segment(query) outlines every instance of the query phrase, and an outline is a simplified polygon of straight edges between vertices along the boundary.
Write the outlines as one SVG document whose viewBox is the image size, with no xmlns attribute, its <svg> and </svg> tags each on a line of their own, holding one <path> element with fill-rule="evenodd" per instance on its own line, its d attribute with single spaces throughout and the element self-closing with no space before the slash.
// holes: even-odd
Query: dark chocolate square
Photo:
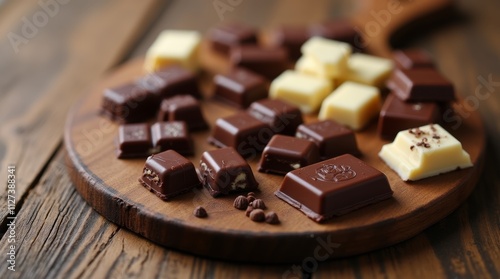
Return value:
<svg viewBox="0 0 500 279">
<path fill-rule="evenodd" d="M 200 182 L 193 163 L 173 150 L 167 150 L 167 151 L 150 156 L 146 161 L 139 181 L 142 185 L 162 199 L 164 200 L 168 200 L 178 195 L 189 191 L 195 187 L 200 186 Z"/>
<path fill-rule="evenodd" d="M 257 44 L 257 38 L 255 29 L 241 24 L 235 23 L 228 23 L 230 24 L 221 25 L 214 28 L 209 32 L 209 40 L 211 43 L 213 49 L 223 54 L 228 54 L 231 47 L 244 44 Z"/>
<path fill-rule="evenodd" d="M 180 66 L 176 65 L 173 65 L 168 67 L 163 68 L 156 72 L 151 73 L 137 80 L 136 83 L 143 88 L 144 88 L 163 99 L 166 98 L 181 94 L 188 94 L 200 100 L 201 96 L 197 81 L 196 75 L 191 71 Z"/>
<path fill-rule="evenodd" d="M 308 27 L 303 26 L 282 26 L 272 31 L 271 36 L 271 42 L 274 46 L 281 47 L 285 48 L 288 52 L 289 58 L 293 60 L 297 60 L 301 55 L 301 47 L 311 36 L 310 32 Z"/>
<path fill-rule="evenodd" d="M 274 135 L 264 150 L 259 165 L 258 170 L 262 172 L 281 174 L 283 175 L 293 170 L 298 169 L 319 161 L 319 154 L 318 147 L 311 141 L 294 137 L 281 135 Z"/>
<path fill-rule="evenodd" d="M 203 152 L 200 162 L 200 174 L 202 183 L 212 196 L 226 195 L 232 192 L 253 191 L 257 189 L 258 184 L 248 163 L 239 155 L 235 149 L 231 147 L 230 147 L 209 151 Z"/>
<path fill-rule="evenodd" d="M 439 107 L 436 103 L 426 102 L 411 103 L 402 101 L 391 93 L 387 97 L 381 110 L 378 125 L 378 133 L 384 138 L 392 141 L 399 131 L 406 130 L 411 128 L 423 126 L 428 124 L 435 123 L 439 120 Z"/>
<path fill-rule="evenodd" d="M 393 59 L 395 63 L 398 68 L 407 69 L 417 68 L 424 67 L 434 67 L 434 64 L 429 54 L 423 50 L 417 49 L 410 49 L 406 50 L 397 50 L 393 52 Z"/>
<path fill-rule="evenodd" d="M 285 49 L 281 48 L 265 48 L 253 45 L 241 45 L 231 49 L 230 54 L 230 59 L 233 66 L 238 67 L 242 67 L 255 72 L 269 79 L 274 79 L 288 68 L 288 55 Z"/>
<path fill-rule="evenodd" d="M 171 149 L 183 155 L 192 155 L 194 152 L 192 139 L 190 138 L 188 130 L 185 122 L 181 121 L 171 121 L 167 122 L 157 122 L 151 126 L 151 130 L 153 145 L 161 151 L 163 151 Z"/>
<path fill-rule="evenodd" d="M 318 36 L 333 40 L 345 42 L 350 44 L 358 49 L 363 48 L 361 44 L 361 38 L 360 34 L 356 31 L 354 27 L 350 21 L 346 19 L 334 19 L 326 21 L 311 26 L 310 31 L 311 36 Z"/>
<path fill-rule="evenodd" d="M 125 158 L 146 157 L 154 152 L 151 137 L 150 130 L 150 126 L 144 122 L 139 124 L 124 124 L 120 125 L 118 129 L 117 148 L 117 158 Z"/>
<path fill-rule="evenodd" d="M 324 221 L 337 215 L 342 215 L 359 208 L 391 197 L 393 192 L 385 175 L 381 172 L 353 156 L 348 154 L 327 160 L 287 173 L 279 189 L 275 194 L 279 198 L 283 200 L 301 211 L 310 218 L 318 222 Z"/>
<path fill-rule="evenodd" d="M 195 98 L 190 95 L 177 95 L 163 100 L 160 106 L 160 110 L 158 113 L 158 121 L 185 121 L 190 131 L 204 130 L 208 128 L 208 125 L 203 115 L 199 102 Z"/>
<path fill-rule="evenodd" d="M 298 126 L 303 123 L 303 118 L 300 109 L 296 106 L 281 100 L 275 99 L 264 99 L 259 101 L 252 103 L 248 111 L 250 115 L 263 122 L 267 123 L 276 134 L 294 135 Z"/>
<path fill-rule="evenodd" d="M 239 108 L 246 108 L 253 102 L 267 97 L 268 93 L 265 79 L 259 75 L 247 70 L 240 68 L 235 68 L 227 74 L 219 74 L 214 77 L 215 89 L 215 97 Z"/>
<path fill-rule="evenodd" d="M 297 128 L 296 137 L 310 140 L 316 144 L 319 148 L 321 158 L 326 159 L 345 154 L 351 154 L 356 156 L 361 154 L 357 146 L 355 135 L 353 131 L 338 123 L 332 120 L 325 120 L 301 125 Z"/>
</svg>

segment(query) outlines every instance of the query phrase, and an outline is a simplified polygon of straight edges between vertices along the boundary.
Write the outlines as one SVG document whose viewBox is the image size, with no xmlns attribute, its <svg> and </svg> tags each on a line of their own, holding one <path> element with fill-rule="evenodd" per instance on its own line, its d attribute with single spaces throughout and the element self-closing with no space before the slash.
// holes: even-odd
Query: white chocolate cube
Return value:
<svg viewBox="0 0 500 279">
<path fill-rule="evenodd" d="M 347 43 L 327 39 L 319 37 L 312 37 L 302 45 L 301 50 L 302 54 L 315 60 L 316 60 L 321 69 L 329 78 L 337 78 L 342 76 L 347 69 L 347 61 L 352 52 L 351 46 Z"/>
<path fill-rule="evenodd" d="M 201 35 L 196 31 L 166 30 L 160 34 L 151 47 L 147 50 L 145 65 L 145 69 L 149 71 L 156 71 L 161 68 L 175 64 L 180 65 L 191 70 L 196 70 L 198 66 L 198 50 L 201 39 Z"/>
<path fill-rule="evenodd" d="M 348 61 L 348 68 L 343 77 L 343 80 L 347 80 L 356 82 L 368 85 L 380 87 L 384 86 L 385 82 L 389 77 L 394 67 L 392 60 L 369 55 L 356 53 L 351 55 Z"/>
<path fill-rule="evenodd" d="M 271 82 L 269 93 L 270 98 L 284 100 L 299 107 L 303 113 L 309 113 L 317 111 L 325 97 L 331 92 L 332 88 L 330 81 L 324 78 L 299 73 L 291 70 L 287 70 Z"/>
<path fill-rule="evenodd" d="M 297 61 L 295 65 L 295 70 L 298 72 L 327 79 L 332 83 L 333 89 L 336 85 L 336 80 L 332 78 L 329 77 L 324 70 L 315 59 L 312 58 L 307 56 L 301 56 Z"/>
<path fill-rule="evenodd" d="M 460 167 L 461 169 L 473 166 L 469 154 L 463 150 L 460 142 L 438 124 L 431 124 L 421 127 L 402 131 L 398 133 L 393 143 L 387 144 L 383 146 L 379 154 L 380 158 L 405 181 L 410 180 L 417 180 L 433 176 L 455 170 Z"/>
<path fill-rule="evenodd" d="M 342 84 L 324 100 L 318 117 L 321 120 L 332 119 L 355 130 L 361 129 L 367 125 L 371 119 L 378 115 L 381 107 L 381 98 L 379 89 L 375 87 L 347 81 Z"/>
</svg>

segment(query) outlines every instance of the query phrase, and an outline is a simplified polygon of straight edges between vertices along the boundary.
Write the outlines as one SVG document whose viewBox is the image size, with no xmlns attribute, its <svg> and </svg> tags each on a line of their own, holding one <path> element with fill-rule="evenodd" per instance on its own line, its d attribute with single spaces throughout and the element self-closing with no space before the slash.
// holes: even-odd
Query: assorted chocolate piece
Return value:
<svg viewBox="0 0 500 279">
<path fill-rule="evenodd" d="M 324 120 L 311 123 L 303 124 L 298 127 L 296 133 L 295 137 L 309 140 L 313 142 L 318 146 L 321 159 L 327 159 L 346 154 L 357 156 L 361 154 L 357 146 L 355 135 L 353 131 L 338 123 L 332 120 Z"/>
<path fill-rule="evenodd" d="M 271 138 L 274 134 L 269 125 L 253 117 L 245 112 L 241 112 L 227 117 L 217 119 L 214 127 L 212 136 L 209 137 L 208 142 L 219 147 L 234 147 L 238 153 L 245 157 L 254 156 L 262 151 Z"/>
<path fill-rule="evenodd" d="M 268 124 L 274 133 L 288 135 L 294 135 L 297 127 L 304 122 L 300 108 L 285 101 L 274 99 L 262 99 L 264 100 L 257 101 L 251 104 L 250 108 L 248 109 L 248 113 L 257 119 Z"/>
<path fill-rule="evenodd" d="M 158 113 L 158 121 L 183 121 L 187 124 L 189 131 L 195 131 L 208 129 L 208 125 L 203 115 L 199 102 L 195 98 L 190 95 L 177 95 L 163 100 L 160 106 L 160 109 Z"/>
<path fill-rule="evenodd" d="M 308 140 L 289 136 L 279 135 L 275 135 L 270 141 L 263 152 L 257 169 L 261 172 L 280 174 L 284 175 L 290 171 L 298 169 L 319 161 L 320 158 L 318 148 L 314 143 Z"/>
<path fill-rule="evenodd" d="M 126 158 L 145 157 L 151 154 L 155 151 L 152 144 L 152 139 L 150 131 L 150 126 L 146 123 L 142 123 L 138 124 L 126 124 L 120 125 L 118 129 L 117 148 L 117 158 L 121 159 Z"/>
<path fill-rule="evenodd" d="M 316 24 L 310 27 L 310 35 L 323 37 L 332 40 L 340 41 L 351 44 L 357 48 L 362 48 L 361 41 L 360 42 L 361 37 L 359 33 L 355 29 L 353 25 L 348 20 L 344 19 L 337 19 L 335 20 L 331 20 Z"/>
<path fill-rule="evenodd" d="M 195 187 L 201 186 L 197 175 L 196 170 L 192 162 L 176 152 L 172 150 L 167 150 L 167 151 L 152 155 L 146 160 L 141 177 L 140 176 L 139 181 L 142 185 L 162 199 L 167 201 L 176 196 L 189 191 Z"/>
<path fill-rule="evenodd" d="M 233 66 L 238 67 L 242 67 L 255 72 L 267 78 L 272 79 L 281 74 L 288 66 L 288 55 L 285 49 L 281 48 L 265 48 L 254 45 L 241 45 L 231 49 L 230 54 L 230 60 Z"/>
<path fill-rule="evenodd" d="M 288 173 L 282 183 L 279 189 L 274 195 L 296 208 L 315 221 L 320 222 L 336 216 L 345 214 L 359 208 L 391 197 L 393 192 L 385 175 L 381 172 L 353 156 L 346 154 L 305 167 Z"/>
<path fill-rule="evenodd" d="M 257 34 L 255 29 L 238 23 L 231 23 L 229 24 L 221 25 L 214 28 L 209 32 L 208 38 L 211 43 L 212 48 L 216 51 L 223 54 L 227 55 L 232 47 L 240 45 L 253 44 L 257 44 Z"/>
<path fill-rule="evenodd" d="M 214 77 L 215 91 L 215 97 L 239 108 L 246 108 L 253 102 L 267 97 L 268 94 L 267 89 L 267 85 L 265 79 L 259 75 L 242 68 L 234 68 L 227 74 L 219 74 Z"/>
<path fill-rule="evenodd" d="M 264 222 L 266 218 L 265 212 L 261 209 L 254 209 L 250 212 L 249 217 L 250 219 L 255 222 Z"/>
<path fill-rule="evenodd" d="M 454 100 L 455 96 L 453 84 L 439 73 L 435 68 L 417 68 L 409 70 L 396 69 L 387 84 L 388 88 L 392 90 L 395 95 L 402 100 L 410 102 L 450 102 Z"/>
<path fill-rule="evenodd" d="M 398 132 L 412 128 L 422 126 L 428 124 L 439 122 L 439 107 L 436 103 L 428 102 L 419 102 L 413 103 L 401 101 L 401 100 L 392 94 L 389 94 L 386 99 L 382 107 L 378 122 L 378 132 L 382 138 L 392 140 L 396 136 Z"/>
<path fill-rule="evenodd" d="M 194 97 L 200 99 L 201 96 L 197 81 L 197 77 L 193 71 L 187 69 L 177 65 L 173 65 L 168 67 L 159 69 L 158 71 L 149 74 L 135 81 L 138 85 L 163 99 L 171 97 L 175 95 L 186 94 L 192 95 Z"/>
<path fill-rule="evenodd" d="M 201 157 L 199 171 L 201 179 L 203 185 L 213 197 L 224 195 L 234 192 L 239 192 L 257 190 L 258 184 L 254 177 L 252 170 L 246 161 L 238 153 L 233 147 L 228 147 L 204 152 Z"/>
<path fill-rule="evenodd" d="M 425 67 L 434 67 L 434 63 L 432 59 L 428 53 L 422 50 L 418 49 L 410 49 L 406 50 L 397 50 L 393 52 L 393 59 L 397 67 L 403 69 L 409 69 Z"/>
<path fill-rule="evenodd" d="M 296 60 L 301 56 L 301 47 L 311 36 L 309 28 L 301 26 L 283 26 L 272 31 L 271 37 L 271 41 L 272 45 L 277 47 L 281 47 L 287 50 L 289 55 L 289 59 Z"/>
<path fill-rule="evenodd" d="M 169 121 L 167 122 L 157 122 L 151 126 L 152 141 L 154 146 L 162 151 L 171 149 L 183 155 L 193 155 L 194 152 L 192 139 L 190 138 L 188 130 L 185 122 L 181 121 Z"/>
</svg>

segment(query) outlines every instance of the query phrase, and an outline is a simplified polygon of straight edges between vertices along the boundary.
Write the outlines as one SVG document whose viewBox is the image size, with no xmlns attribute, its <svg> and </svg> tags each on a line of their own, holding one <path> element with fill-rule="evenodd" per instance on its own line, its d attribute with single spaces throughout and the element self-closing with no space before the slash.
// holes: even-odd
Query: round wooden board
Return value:
<svg viewBox="0 0 500 279">
<path fill-rule="evenodd" d="M 249 162 L 261 187 L 257 195 L 265 201 L 269 209 L 276 212 L 282 221 L 279 225 L 252 222 L 245 214 L 232 206 L 235 195 L 213 199 L 205 189 L 197 189 L 165 203 L 138 183 L 145 159 L 121 160 L 116 159 L 114 142 L 118 125 L 99 115 L 99 110 L 103 89 L 131 81 L 143 74 L 143 60 L 134 60 L 117 69 L 103 80 L 79 103 L 70 112 L 65 129 L 65 146 L 67 151 L 68 169 L 78 191 L 89 204 L 110 221 L 127 228 L 159 244 L 198 255 L 228 260 L 265 263 L 300 262 L 309 257 L 321 260 L 358 254 L 394 244 L 412 237 L 452 212 L 473 190 L 482 168 L 485 137 L 483 125 L 477 113 L 473 113 L 456 129 L 443 125 L 459 140 L 470 155 L 475 166 L 415 182 L 405 183 L 376 156 L 384 143 L 376 134 L 376 124 L 372 123 L 368 129 L 356 134 L 356 138 L 363 155 L 363 160 L 386 174 L 394 193 L 393 198 L 363 208 L 321 224 L 315 222 L 273 195 L 284 177 L 256 172 L 257 157 Z M 234 113 L 234 109 L 208 98 L 202 102 L 202 108 L 207 119 L 212 126 L 216 119 Z M 195 143 L 195 156 L 189 157 L 197 167 L 202 151 L 215 149 L 206 142 L 211 131 L 192 133 Z M 201 220 L 193 216 L 193 209 L 197 206 L 205 207 L 210 217 Z M 202 87 L 206 93 L 210 91 L 210 77 L 206 74 L 202 79 Z M 315 116 L 307 116 L 305 121 L 312 121 Z"/>
</svg>

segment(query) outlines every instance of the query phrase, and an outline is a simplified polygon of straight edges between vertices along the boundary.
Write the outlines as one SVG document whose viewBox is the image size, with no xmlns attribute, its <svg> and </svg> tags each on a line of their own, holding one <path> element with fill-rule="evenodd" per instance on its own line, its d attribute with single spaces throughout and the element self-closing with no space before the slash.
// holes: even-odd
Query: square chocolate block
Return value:
<svg viewBox="0 0 500 279">
<path fill-rule="evenodd" d="M 271 138 L 274 134 L 270 127 L 265 123 L 256 119 L 245 112 L 241 112 L 227 117 L 217 119 L 212 136 L 208 139 L 211 144 L 220 147 L 234 147 L 238 153 L 245 157 L 255 156 L 262 151 Z"/>
<path fill-rule="evenodd" d="M 409 70 L 396 69 L 387 84 L 388 88 L 392 90 L 395 95 L 402 100 L 412 102 L 416 101 L 425 102 L 450 102 L 454 100 L 455 96 L 453 84 L 443 76 L 434 68 L 417 68 Z"/>
<path fill-rule="evenodd" d="M 273 137 L 265 148 L 262 154 L 258 169 L 261 172 L 281 174 L 284 175 L 290 171 L 298 169 L 319 161 L 319 154 L 318 147 L 312 142 L 308 140 L 289 136 L 275 135 Z"/>
<path fill-rule="evenodd" d="M 336 216 L 345 214 L 359 208 L 391 197 L 393 193 L 390 187 L 386 176 L 381 172 L 349 154 L 347 154 L 327 160 L 287 173 L 279 189 L 275 194 L 279 198 L 301 211 L 307 216 L 315 221 L 320 222 Z"/>
<path fill-rule="evenodd" d="M 117 158 L 121 159 L 125 158 L 144 157 L 148 156 L 154 152 L 149 125 L 145 123 L 141 123 L 139 124 L 123 124 L 119 126 L 118 131 L 118 137 L 116 141 L 117 149 Z"/>
<path fill-rule="evenodd" d="M 104 92 L 103 98 L 101 106 L 101 111 L 103 114 L 111 119 L 120 123 L 128 123 L 141 122 L 153 117 L 153 116 L 159 105 L 159 97 L 147 90 L 147 88 L 131 83 L 117 87 L 106 89 Z"/>
<path fill-rule="evenodd" d="M 149 74 L 137 80 L 136 83 L 143 88 L 144 88 L 163 99 L 166 98 L 181 94 L 188 94 L 200 100 L 201 96 L 197 81 L 196 75 L 191 71 L 180 66 L 176 65 L 173 65 Z"/>
<path fill-rule="evenodd" d="M 185 122 L 181 121 L 172 121 L 168 122 L 158 122 L 152 125 L 151 129 L 153 145 L 161 151 L 163 151 L 171 149 L 183 155 L 192 155 L 194 151 L 193 148 L 193 144 L 192 140 L 189 136 L 188 130 Z"/>
<path fill-rule="evenodd" d="M 303 123 L 302 113 L 298 107 L 281 100 L 275 99 L 265 99 L 252 103 L 248 111 L 248 113 L 257 119 L 268 124 L 275 134 L 294 135 L 298 126 Z"/>
<path fill-rule="evenodd" d="M 234 192 L 253 191 L 257 189 L 258 184 L 248 163 L 237 153 L 235 149 L 230 147 L 215 150 L 203 152 L 200 162 L 200 167 L 199 171 L 203 185 L 213 197 L 224 195 Z"/>
<path fill-rule="evenodd" d="M 382 138 L 384 138 L 392 141 L 399 131 L 421 126 L 428 124 L 439 122 L 439 107 L 436 103 L 426 102 L 411 103 L 402 101 L 391 93 L 387 97 L 381 110 L 378 125 L 378 132 Z"/>
<path fill-rule="evenodd" d="M 271 37 L 271 41 L 272 45 L 277 47 L 281 47 L 287 50 L 289 55 L 289 59 L 296 60 L 301 56 L 301 46 L 309 39 L 311 35 L 308 28 L 303 26 L 283 26 L 272 31 Z"/>
<path fill-rule="evenodd" d="M 257 44 L 257 38 L 255 29 L 241 24 L 235 23 L 231 23 L 229 24 L 221 25 L 214 28 L 210 31 L 209 36 L 209 40 L 214 50 L 223 54 L 227 55 L 232 47 L 239 45 L 250 44 Z"/>
<path fill-rule="evenodd" d="M 240 68 L 235 68 L 227 74 L 219 74 L 214 77 L 215 89 L 215 97 L 239 108 L 246 108 L 253 102 L 267 97 L 268 93 L 265 79 L 259 75 L 247 70 Z"/>
<path fill-rule="evenodd" d="M 362 49 L 363 47 L 360 34 L 355 30 L 353 25 L 346 19 L 336 19 L 327 21 L 311 26 L 310 31 L 310 36 L 318 36 L 333 40 L 345 42 L 350 44 L 358 49 Z"/>
<path fill-rule="evenodd" d="M 319 148 L 320 155 L 322 159 L 327 159 L 344 154 L 351 154 L 356 156 L 361 154 L 357 146 L 354 132 L 342 125 L 332 120 L 325 120 L 301 125 L 297 128 L 296 137 L 309 140 L 315 143 Z"/>
<path fill-rule="evenodd" d="M 192 162 L 176 152 L 172 150 L 167 150 L 167 151 L 150 156 L 146 161 L 139 181 L 142 185 L 162 199 L 167 201 L 178 195 L 189 191 L 195 187 L 200 187 L 200 182 L 196 170 Z"/>
<path fill-rule="evenodd" d="M 230 52 L 230 59 L 233 66 L 238 67 L 242 67 L 257 73 L 269 79 L 273 79 L 282 73 L 283 71 L 287 69 L 288 63 L 288 55 L 285 49 L 281 48 L 265 48 L 254 45 L 243 45 L 232 48 Z"/>
<path fill-rule="evenodd" d="M 397 67 L 403 69 L 408 69 L 424 67 L 434 67 L 434 64 L 429 54 L 423 50 L 419 49 L 409 49 L 407 50 L 397 50 L 393 52 L 393 59 Z"/>
<path fill-rule="evenodd" d="M 158 115 L 158 121 L 185 121 L 190 131 L 195 131 L 208 129 L 208 125 L 204 117 L 201 109 L 200 104 L 195 98 L 190 95 L 176 95 L 178 96 L 171 97 L 162 101 Z"/>
</svg>

